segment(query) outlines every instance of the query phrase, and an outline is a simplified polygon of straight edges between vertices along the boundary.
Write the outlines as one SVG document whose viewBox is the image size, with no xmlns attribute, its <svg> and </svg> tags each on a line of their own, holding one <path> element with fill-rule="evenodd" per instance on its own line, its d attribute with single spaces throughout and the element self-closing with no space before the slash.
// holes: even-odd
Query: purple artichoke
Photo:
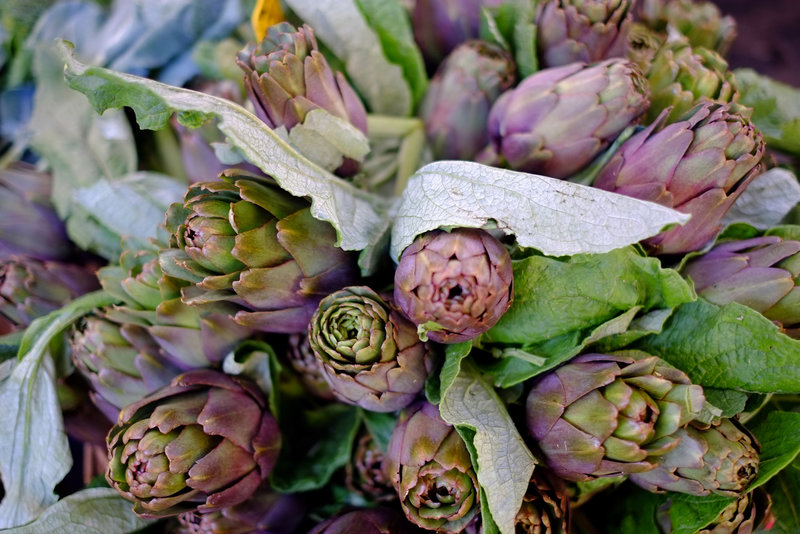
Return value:
<svg viewBox="0 0 800 534">
<path fill-rule="evenodd" d="M 546 374 L 537 380 L 528 394 L 526 405 L 527 427 L 549 467 L 560 477 L 575 481 L 647 471 L 653 468 L 649 456 L 673 448 L 677 441 L 676 432 L 699 415 L 705 402 L 702 387 L 691 384 L 686 374 L 670 366 L 659 358 L 634 351 L 616 354 L 585 354 Z"/>
<path fill-rule="evenodd" d="M 738 107 L 712 103 L 705 103 L 696 107 L 679 122 L 664 125 L 666 111 L 658 120 L 626 141 L 600 172 L 593 185 L 598 188 L 661 204 L 693 216 L 685 225 L 668 230 L 646 241 L 655 254 L 677 254 L 699 249 L 714 237 L 720 228 L 722 219 L 734 202 L 761 170 L 759 163 L 766 147 L 761 135 L 750 121 L 739 113 Z"/>
<path fill-rule="evenodd" d="M 743 427 L 731 419 L 722 419 L 712 425 L 703 425 L 696 421 L 673 434 L 678 440 L 677 445 L 665 453 L 659 452 L 649 459 L 655 467 L 645 472 L 638 472 L 630 474 L 630 480 L 643 488 L 653 492 L 666 490 L 702 496 L 714 493 L 719 495 L 739 497 L 756 477 L 759 465 L 759 447 L 752 435 Z"/>
<path fill-rule="evenodd" d="M 479 512 L 479 488 L 476 475 L 466 445 L 454 427 L 443 421 L 436 406 L 424 401 L 410 409 L 398 423 L 393 432 L 385 459 L 385 466 L 400 499 L 403 510 L 410 521 L 423 528 L 440 532 L 458 533 L 465 529 Z"/>
<path fill-rule="evenodd" d="M 280 448 L 280 436 L 276 420 L 268 411 L 261 391 L 251 383 L 212 370 L 195 370 L 178 376 L 166 387 L 122 409 L 117 423 L 108 434 L 109 464 L 105 480 L 125 498 L 134 503 L 133 511 L 142 517 L 157 518 L 195 511 L 206 513 L 237 505 L 250 498 L 273 468 Z"/>
<path fill-rule="evenodd" d="M 494 326 L 511 304 L 513 277 L 510 255 L 503 245 L 483 229 L 460 228 L 447 232 L 438 230 L 424 234 L 404 250 L 395 273 L 394 300 L 402 311 L 429 339 L 441 343 L 456 343 L 472 339 Z"/>
<path fill-rule="evenodd" d="M 362 432 L 356 443 L 355 448 L 350 460 L 346 465 L 346 484 L 350 490 L 359 494 L 369 501 L 378 502 L 390 501 L 398 499 L 388 474 L 383 467 L 385 454 L 369 432 Z"/>
<path fill-rule="evenodd" d="M 322 365 L 323 373 L 335 396 L 343 402 L 358 405 L 368 410 L 382 412 L 397 411 L 413 402 L 424 386 L 430 360 L 428 345 L 419 340 L 414 326 L 370 288 L 362 286 L 354 286 L 332 293 L 321 301 L 308 326 L 309 345 Z"/>
<path fill-rule="evenodd" d="M 470 40 L 458 46 L 443 62 L 429 85 L 422 104 L 421 115 L 425 123 L 427 136 L 436 159 L 455 159 L 472 160 L 489 142 L 487 124 L 490 108 L 502 92 L 510 88 L 516 81 L 514 62 L 510 55 L 497 45 L 477 40 Z"/>
<path fill-rule="evenodd" d="M 333 517 L 321 523 L 311 530 L 307 534 L 350 534 L 354 533 L 363 534 L 421 534 L 425 532 L 411 524 L 398 512 L 392 508 L 377 507 L 379 508 L 354 510 Z"/>
<path fill-rule="evenodd" d="M 539 3 L 536 17 L 538 50 L 544 67 L 556 67 L 576 62 L 589 63 L 606 59 L 626 56 L 628 45 L 628 37 L 632 21 L 631 7 L 634 0 L 547 0 Z"/>
<path fill-rule="evenodd" d="M 800 241 L 780 238 L 777 234 L 749 239 L 721 243 L 702 256 L 693 259 L 685 266 L 683 274 L 692 279 L 699 295 L 719 305 L 735 302 L 751 307 L 784 328 L 787 334 L 800 339 L 800 253 Z"/>
<path fill-rule="evenodd" d="M 517 87 L 502 94 L 491 109 L 489 119 L 490 148 L 478 157 L 485 163 L 505 164 L 515 170 L 546 175 L 557 178 L 567 178 L 584 168 L 647 109 L 649 94 L 646 80 L 633 63 L 623 59 L 612 59 L 591 65 L 578 63 L 542 70 L 525 78 Z"/>
</svg>

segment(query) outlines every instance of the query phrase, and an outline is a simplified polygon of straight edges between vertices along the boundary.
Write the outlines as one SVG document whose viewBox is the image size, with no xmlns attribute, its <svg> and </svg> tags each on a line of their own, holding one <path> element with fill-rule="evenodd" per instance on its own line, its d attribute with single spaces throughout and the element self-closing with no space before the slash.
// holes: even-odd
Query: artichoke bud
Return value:
<svg viewBox="0 0 800 534">
<path fill-rule="evenodd" d="M 436 406 L 423 401 L 409 409 L 393 430 L 385 460 L 385 468 L 400 499 L 402 508 L 409 521 L 423 528 L 440 532 L 458 533 L 465 529 L 480 511 L 478 481 L 466 445 L 454 427 L 448 424 L 442 419 Z"/>
<path fill-rule="evenodd" d="M 665 490 L 700 496 L 712 494 L 739 497 L 757 476 L 759 463 L 759 446 L 750 433 L 732 419 L 722 419 L 712 425 L 704 425 L 696 421 L 676 431 L 677 445 L 665 453 L 652 457 L 653 469 L 643 472 L 631 473 L 630 480 L 646 490 L 657 492 Z"/>
<path fill-rule="evenodd" d="M 195 370 L 175 377 L 168 386 L 124 408 L 107 438 L 109 464 L 105 480 L 123 496 L 134 503 L 133 511 L 144 518 L 156 518 L 196 511 L 203 513 L 212 512 L 241 503 L 249 499 L 274 467 L 280 447 L 280 436 L 277 423 L 266 407 L 266 401 L 258 388 L 251 383 L 211 370 Z"/>
<path fill-rule="evenodd" d="M 586 481 L 601 477 L 610 477 L 649 470 L 653 467 L 647 459 L 651 455 L 664 453 L 677 445 L 676 432 L 698 416 L 705 402 L 702 387 L 691 384 L 688 377 L 659 358 L 635 351 L 627 351 L 614 354 L 584 354 L 539 378 L 529 392 L 526 403 L 527 428 L 539 447 L 548 466 L 560 477 L 575 481 Z M 563 443 L 569 443 L 571 447 L 564 449 Z"/>
<path fill-rule="evenodd" d="M 439 343 L 456 343 L 473 339 L 494 326 L 511 304 L 513 289 L 513 276 L 510 255 L 504 246 L 487 231 L 470 228 L 458 228 L 449 232 L 438 230 L 422 235 L 404 250 L 395 273 L 394 286 L 394 300 L 403 313 L 416 325 L 422 336 Z"/>
<path fill-rule="evenodd" d="M 575 63 L 539 71 L 525 78 L 515 88 L 505 92 L 497 99 L 490 112 L 488 125 L 491 145 L 480 161 L 491 164 L 503 164 L 515 170 L 558 178 L 567 178 L 586 167 L 598 155 L 628 126 L 636 121 L 646 110 L 649 104 L 649 91 L 646 80 L 634 63 L 619 57 L 590 65 Z"/>
<path fill-rule="evenodd" d="M 790 336 L 800 338 L 800 253 L 800 241 L 785 239 L 777 235 L 766 235 L 761 237 L 720 243 L 702 256 L 689 260 L 682 273 L 692 280 L 699 295 L 718 305 L 736 302 L 754 309 L 779 325 Z"/>
<path fill-rule="evenodd" d="M 728 64 L 717 52 L 701 47 L 691 47 L 686 40 L 669 41 L 658 49 L 647 72 L 647 78 L 650 85 L 651 97 L 651 105 L 647 112 L 645 121 L 650 122 L 656 119 L 664 109 L 671 107 L 667 120 L 669 124 L 685 114 L 701 101 L 711 101 L 721 103 L 729 103 L 737 100 L 739 96 L 734 75 L 728 69 Z"/>
<path fill-rule="evenodd" d="M 654 57 L 663 43 L 661 36 L 646 26 L 640 23 L 634 23 L 629 34 L 629 40 L 627 58 L 633 62 L 640 68 L 642 72 L 647 72 Z"/>
<path fill-rule="evenodd" d="M 455 159 L 472 160 L 488 143 L 487 121 L 491 106 L 501 93 L 511 87 L 516 81 L 514 62 L 509 53 L 497 45 L 477 40 L 470 40 L 460 45 L 447 56 L 429 85 L 421 109 L 421 114 L 426 126 L 426 133 L 436 159 Z"/>
<path fill-rule="evenodd" d="M 638 11 L 639 20 L 654 30 L 665 34 L 671 31 L 684 35 L 692 46 L 698 46 L 713 50 L 722 55 L 726 55 L 737 34 L 736 21 L 730 16 L 723 16 L 717 5 L 710 1 L 686 0 L 641 0 Z"/>
<path fill-rule="evenodd" d="M 371 502 L 381 502 L 395 500 L 397 496 L 393 489 L 391 481 L 383 467 L 385 453 L 376 442 L 369 432 L 362 432 L 356 443 L 355 449 L 350 460 L 346 465 L 346 484 L 350 490 L 356 492 Z"/>
<path fill-rule="evenodd" d="M 626 141 L 599 173 L 593 185 L 602 189 L 661 204 L 692 215 L 688 223 L 661 233 L 645 242 L 655 254 L 676 254 L 700 249 L 713 238 L 721 227 L 722 218 L 751 181 L 757 177 L 761 169 L 760 163 L 765 149 L 764 140 L 753 124 L 739 112 L 739 106 L 705 102 L 697 105 L 677 122 L 664 125 L 668 109 L 655 122 Z"/>
<path fill-rule="evenodd" d="M 515 520 L 516 527 L 515 532 L 519 534 L 563 534 L 569 532 L 570 528 L 571 513 L 568 493 L 566 486 L 563 481 L 554 476 L 542 467 L 537 467 L 534 471 L 529 486 Z"/>
<path fill-rule="evenodd" d="M 538 52 L 544 66 L 550 68 L 577 62 L 590 63 L 610 58 L 627 56 L 628 38 L 632 22 L 631 7 L 634 0 L 548 0 L 539 2 L 536 19 Z"/>
<path fill-rule="evenodd" d="M 391 412 L 409 405 L 423 388 L 430 364 L 428 345 L 419 340 L 414 326 L 370 288 L 362 286 L 352 286 L 333 293 L 321 301 L 308 326 L 309 343 L 322 367 L 323 373 L 334 395 L 340 400 L 372 411 Z"/>
</svg>

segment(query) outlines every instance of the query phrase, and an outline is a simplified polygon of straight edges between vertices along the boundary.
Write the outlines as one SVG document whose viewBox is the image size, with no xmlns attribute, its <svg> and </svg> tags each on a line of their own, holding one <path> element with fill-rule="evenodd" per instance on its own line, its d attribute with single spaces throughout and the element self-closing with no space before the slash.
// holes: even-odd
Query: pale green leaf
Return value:
<svg viewBox="0 0 800 534">
<path fill-rule="evenodd" d="M 514 234 L 519 245 L 538 249 L 545 254 L 554 256 L 605 252 L 634 243 L 658 233 L 669 225 L 686 222 L 690 216 L 659 205 L 581 185 L 547 177 L 491 167 L 468 161 L 438 161 L 425 166 L 412 175 L 402 197 L 392 234 L 391 255 L 396 259 L 418 234 L 446 226 L 479 227 L 492 223 L 507 234 Z"/>
<path fill-rule="evenodd" d="M 302 123 L 295 126 L 289 133 L 289 140 L 300 152 L 319 165 L 330 171 L 334 171 L 342 164 L 344 156 L 362 162 L 370 149 L 369 142 L 363 133 L 349 122 L 319 108 L 309 112 Z"/>
</svg>

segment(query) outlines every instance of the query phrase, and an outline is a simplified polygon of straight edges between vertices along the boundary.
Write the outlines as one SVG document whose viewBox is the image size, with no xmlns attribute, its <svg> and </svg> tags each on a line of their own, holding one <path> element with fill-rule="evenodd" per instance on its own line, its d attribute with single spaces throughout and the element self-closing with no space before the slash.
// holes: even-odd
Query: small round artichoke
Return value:
<svg viewBox="0 0 800 534">
<path fill-rule="evenodd" d="M 515 66 L 510 54 L 497 45 L 477 40 L 470 40 L 460 45 L 447 56 L 429 85 L 421 107 L 421 116 L 425 123 L 427 136 L 436 159 L 472 160 L 489 142 L 487 125 L 490 108 L 502 92 L 510 88 L 516 81 Z"/>
<path fill-rule="evenodd" d="M 105 480 L 125 498 L 134 503 L 133 511 L 142 517 L 153 518 L 164 517 L 192 511 L 211 512 L 244 502 L 254 493 L 273 468 L 280 448 L 280 436 L 276 420 L 266 408 L 266 401 L 258 388 L 249 382 L 211 370 L 195 370 L 175 377 L 168 386 L 124 408 L 107 438 L 109 464 Z"/>
<path fill-rule="evenodd" d="M 711 425 L 704 425 L 696 421 L 674 433 L 679 440 L 676 446 L 664 453 L 660 453 L 650 458 L 655 468 L 645 472 L 631 473 L 630 480 L 646 490 L 655 492 L 666 490 L 701 496 L 713 493 L 730 497 L 739 497 L 756 477 L 759 465 L 759 447 L 752 435 L 743 427 L 730 419 L 722 419 Z"/>
<path fill-rule="evenodd" d="M 761 135 L 735 104 L 702 103 L 691 110 L 681 121 L 664 125 L 666 111 L 655 122 L 626 141 L 599 173 L 593 185 L 602 189 L 661 204 L 692 215 L 688 223 L 661 233 L 645 242 L 655 254 L 678 254 L 700 249 L 714 237 L 721 227 L 721 221 L 734 202 L 761 170 L 760 162 L 765 151 L 765 143 Z"/>
<path fill-rule="evenodd" d="M 400 499 L 403 510 L 409 520 L 420 527 L 441 532 L 459 533 L 466 528 L 479 512 L 479 488 L 476 475 L 466 445 L 454 427 L 448 424 L 442 419 L 436 406 L 423 401 L 409 409 L 393 431 L 385 459 L 385 468 Z"/>
<path fill-rule="evenodd" d="M 394 508 L 379 507 L 368 509 L 361 509 L 348 512 L 335 516 L 317 525 L 307 534 L 349 534 L 353 533 L 364 534 L 423 534 L 423 530 L 416 527 L 410 523 L 398 512 Z"/>
<path fill-rule="evenodd" d="M 563 481 L 553 476 L 543 468 L 537 467 L 534 471 L 529 486 L 515 520 L 515 534 L 566 534 L 570 529 L 571 513 L 569 499 L 566 486 Z"/>
<path fill-rule="evenodd" d="M 692 46 L 699 46 L 713 50 L 724 56 L 737 36 L 736 21 L 729 15 L 723 16 L 718 6 L 711 1 L 695 0 L 641 0 L 637 14 L 640 20 L 655 30 L 666 34 L 671 29 L 687 37 Z"/>
<path fill-rule="evenodd" d="M 238 307 L 234 319 L 238 324 L 267 332 L 286 333 L 303 333 L 320 300 L 326 295 L 347 285 L 359 277 L 355 256 L 336 247 L 336 232 L 329 223 L 315 219 L 311 214 L 309 201 L 290 195 L 270 179 L 236 171 L 228 171 L 220 182 L 203 182 L 190 186 L 182 204 L 172 204 L 167 213 L 167 228 L 172 234 L 170 249 L 160 252 L 161 265 L 167 274 L 192 283 L 182 291 L 184 303 L 210 311 L 218 309 L 225 303 Z"/>
<path fill-rule="evenodd" d="M 350 490 L 359 494 L 369 501 L 374 502 L 382 502 L 396 500 L 397 496 L 387 473 L 383 467 L 385 454 L 369 432 L 365 430 L 357 440 L 355 448 L 350 460 L 346 465 L 346 484 Z"/>
<path fill-rule="evenodd" d="M 577 62 L 589 63 L 616 57 L 625 57 L 628 46 L 628 36 L 632 22 L 631 9 L 634 0 L 549 0 L 539 3 L 536 19 L 538 52 L 544 67 L 550 68 Z"/>
<path fill-rule="evenodd" d="M 722 242 L 703 255 L 689 261 L 683 269 L 683 274 L 692 280 L 699 295 L 716 304 L 723 305 L 734 301 L 752 308 L 779 324 L 789 336 L 800 339 L 800 241 L 782 238 L 778 235 L 766 235 L 750 239 Z"/>
<path fill-rule="evenodd" d="M 479 155 L 478 159 L 485 163 L 506 165 L 515 170 L 560 178 L 567 178 L 584 168 L 598 155 L 629 125 L 635 122 L 647 109 L 649 102 L 649 92 L 646 80 L 634 63 L 624 59 L 612 59 L 590 65 L 579 63 L 541 70 L 525 78 L 513 89 L 502 94 L 491 108 L 488 124 L 491 146 Z"/>
<path fill-rule="evenodd" d="M 493 327 L 512 303 L 513 277 L 510 254 L 501 243 L 483 229 L 459 228 L 448 232 L 439 230 L 423 234 L 404 250 L 395 272 L 394 300 L 405 315 L 415 324 L 424 337 L 439 343 L 456 343 L 472 339 Z"/>
<path fill-rule="evenodd" d="M 392 412 L 409 405 L 423 388 L 428 372 L 429 361 L 427 344 L 419 340 L 414 326 L 370 288 L 363 286 L 352 286 L 333 293 L 321 301 L 308 326 L 309 344 L 322 365 L 322 371 L 335 396 L 342 401 L 371 411 Z"/>
<path fill-rule="evenodd" d="M 660 358 L 635 351 L 613 354 L 585 354 L 546 374 L 537 380 L 528 394 L 526 404 L 526 425 L 548 465 L 559 477 L 575 481 L 646 471 L 652 468 L 650 456 L 675 446 L 678 430 L 698 416 L 705 402 L 702 387 L 691 384 L 687 374 L 670 366 Z"/>
</svg>

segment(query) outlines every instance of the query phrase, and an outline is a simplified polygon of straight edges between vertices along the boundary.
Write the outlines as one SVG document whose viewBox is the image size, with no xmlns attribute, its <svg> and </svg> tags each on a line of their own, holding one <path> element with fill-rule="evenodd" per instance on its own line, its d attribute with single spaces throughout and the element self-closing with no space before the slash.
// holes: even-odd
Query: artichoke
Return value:
<svg viewBox="0 0 800 534">
<path fill-rule="evenodd" d="M 676 447 L 678 430 L 697 417 L 705 402 L 702 387 L 691 384 L 685 373 L 670 366 L 659 358 L 635 351 L 613 354 L 587 354 L 579 356 L 538 379 L 527 396 L 526 407 L 527 428 L 539 447 L 547 465 L 559 476 L 568 480 L 579 481 L 646 471 L 653 468 L 649 456 Z"/>
<path fill-rule="evenodd" d="M 664 453 L 660 451 L 649 459 L 655 467 L 647 472 L 631 473 L 630 480 L 648 491 L 672 491 L 702 496 L 712 493 L 729 497 L 739 497 L 756 477 L 759 464 L 759 449 L 756 441 L 745 428 L 730 419 L 722 419 L 711 425 L 704 425 L 696 421 L 674 433 L 679 440 L 677 446 Z"/>
<path fill-rule="evenodd" d="M 429 530 L 457 533 L 466 528 L 479 512 L 479 488 L 476 475 L 466 445 L 454 427 L 443 421 L 436 406 L 423 401 L 408 410 L 397 424 L 392 434 L 384 463 L 407 518 L 416 525 Z"/>
<path fill-rule="evenodd" d="M 383 463 L 385 454 L 370 433 L 362 432 L 356 443 L 355 448 L 350 460 L 346 465 L 346 484 L 350 490 L 362 496 L 367 500 L 373 502 L 394 501 L 397 497 L 387 473 L 383 468 Z"/>
<path fill-rule="evenodd" d="M 332 391 L 325 378 L 322 368 L 321 362 L 317 358 L 309 343 L 308 336 L 304 334 L 291 334 L 288 340 L 287 360 L 306 389 L 315 396 L 323 400 L 329 401 L 335 398 Z"/>
<path fill-rule="evenodd" d="M 547 0 L 539 3 L 536 18 L 538 51 L 543 67 L 555 67 L 577 62 L 589 63 L 615 57 L 626 57 L 628 45 L 628 36 L 632 22 L 631 6 L 634 0 Z"/>
<path fill-rule="evenodd" d="M 734 202 L 761 170 L 760 163 L 765 147 L 762 137 L 751 122 L 739 113 L 738 107 L 712 103 L 703 103 L 694 108 L 680 122 L 664 125 L 666 111 L 652 124 L 626 141 L 599 173 L 593 185 L 599 188 L 658 203 L 692 215 L 688 223 L 661 233 L 645 242 L 656 254 L 677 254 L 699 249 L 714 237 L 720 228 L 722 218 Z"/>
<path fill-rule="evenodd" d="M 283 127 L 290 132 L 297 125 L 303 123 L 307 114 L 314 109 L 322 109 L 349 123 L 365 134 L 367 130 L 366 111 L 363 104 L 342 73 L 333 71 L 320 51 L 312 29 L 305 24 L 298 30 L 286 21 L 269 27 L 263 40 L 256 45 L 250 42 L 238 55 L 236 62 L 245 73 L 244 83 L 259 118 L 273 129 Z M 344 159 L 336 172 L 342 176 L 349 176 L 358 172 L 359 166 L 354 160 Z"/>
<path fill-rule="evenodd" d="M 276 421 L 266 408 L 266 401 L 258 388 L 249 382 L 211 370 L 195 370 L 175 377 L 169 385 L 147 397 L 124 408 L 107 438 L 109 464 L 105 480 L 125 498 L 134 502 L 133 512 L 145 518 L 157 518 L 195 511 L 206 513 L 237 505 L 250 498 L 273 468 L 280 448 L 280 436 Z"/>
<path fill-rule="evenodd" d="M 770 530 L 774 519 L 771 513 L 772 500 L 769 494 L 762 488 L 757 488 L 756 490 L 746 493 L 728 505 L 712 523 L 700 530 L 696 534 L 751 534 L 757 529 Z M 668 500 L 667 505 L 659 508 L 658 523 L 660 531 L 666 534 L 674 532 L 672 523 L 669 513 L 671 504 Z"/>
<path fill-rule="evenodd" d="M 737 34 L 735 19 L 730 16 L 722 16 L 719 8 L 712 1 L 692 0 L 641 0 L 638 17 L 643 22 L 655 30 L 661 32 L 666 33 L 671 29 L 687 37 L 692 46 L 699 46 L 716 51 L 722 55 L 726 55 Z"/>
<path fill-rule="evenodd" d="M 637 65 L 643 73 L 648 71 L 655 55 L 663 43 L 662 38 L 655 32 L 646 26 L 640 23 L 634 23 L 631 27 L 629 35 L 629 40 L 627 54 L 627 58 Z"/>
<path fill-rule="evenodd" d="M 0 237 L 0 262 L 6 262 L 15 257 L 30 257 L 40 260 L 65 260 L 72 249 L 63 223 L 58 216 L 50 202 L 52 183 L 50 175 L 37 172 L 32 166 L 18 162 L 0 170 Z"/>
<path fill-rule="evenodd" d="M 557 178 L 567 178 L 585 167 L 647 109 L 649 94 L 646 80 L 633 63 L 622 59 L 612 59 L 591 65 L 578 63 L 542 70 L 527 77 L 515 88 L 502 94 L 491 109 L 489 117 L 489 131 L 491 146 L 477 158 L 485 163 L 504 164 L 515 170 L 546 175 Z"/>
<path fill-rule="evenodd" d="M 427 344 L 419 340 L 414 326 L 370 288 L 361 286 L 352 286 L 330 294 L 321 301 L 308 326 L 309 345 L 322 365 L 323 373 L 335 396 L 343 402 L 360 406 L 370 411 L 391 412 L 409 405 L 423 388 L 428 371 L 429 361 Z"/>
<path fill-rule="evenodd" d="M 44 261 L 33 258 L 19 256 L 0 262 L 0 335 L 24 329 L 35 319 L 60 308 L 71 300 L 83 294 L 99 288 L 98 280 L 90 264 L 85 267 L 54 261 Z"/>
<path fill-rule="evenodd" d="M 722 242 L 703 255 L 688 261 L 682 273 L 692 280 L 699 295 L 716 304 L 723 305 L 733 301 L 755 309 L 784 328 L 789 336 L 800 338 L 800 251 L 800 241 L 785 239 L 777 235 L 766 235 L 750 239 Z"/>
<path fill-rule="evenodd" d="M 379 507 L 377 508 L 356 510 L 335 516 L 317 525 L 307 534 L 349 534 L 353 533 L 364 534 L 421 534 L 425 532 L 410 523 L 398 512 L 392 508 Z"/>
<path fill-rule="evenodd" d="M 299 333 L 304 331 L 320 300 L 326 295 L 347 285 L 359 277 L 355 256 L 336 247 L 336 232 L 332 226 L 311 216 L 309 201 L 289 195 L 269 179 L 230 170 L 221 182 L 202 182 L 189 187 L 183 204 L 172 204 L 167 213 L 167 227 L 171 233 L 170 249 L 160 252 L 161 265 L 166 274 L 192 283 L 181 291 L 184 303 L 204 309 L 218 309 L 225 303 L 236 305 L 235 321 L 241 325 L 268 332 Z"/>
<path fill-rule="evenodd" d="M 553 476 L 543 468 L 537 467 L 534 471 L 528 488 L 516 517 L 516 534 L 564 534 L 570 531 L 570 505 L 566 486 L 563 481 Z"/>
<path fill-rule="evenodd" d="M 671 107 L 667 120 L 669 124 L 687 113 L 697 104 L 703 101 L 710 101 L 725 103 L 736 101 L 739 96 L 734 76 L 728 69 L 728 64 L 717 52 L 701 47 L 692 47 L 684 40 L 666 42 L 656 53 L 646 73 L 651 93 L 651 104 L 645 116 L 645 121 L 649 123 L 656 119 L 664 109 Z"/>
<path fill-rule="evenodd" d="M 404 250 L 395 272 L 394 301 L 408 318 L 417 325 L 423 336 L 440 343 L 455 343 L 469 340 L 493 327 L 511 304 L 513 277 L 510 255 L 503 245 L 483 229 L 459 228 L 448 232 L 439 230 L 423 234 Z"/>
<path fill-rule="evenodd" d="M 443 62 L 429 85 L 421 107 L 421 115 L 425 123 L 427 136 L 436 159 L 455 159 L 472 160 L 489 142 L 487 124 L 490 107 L 502 92 L 510 88 L 516 81 L 514 62 L 509 53 L 498 46 L 484 41 L 470 40 L 458 46 Z"/>
</svg>

